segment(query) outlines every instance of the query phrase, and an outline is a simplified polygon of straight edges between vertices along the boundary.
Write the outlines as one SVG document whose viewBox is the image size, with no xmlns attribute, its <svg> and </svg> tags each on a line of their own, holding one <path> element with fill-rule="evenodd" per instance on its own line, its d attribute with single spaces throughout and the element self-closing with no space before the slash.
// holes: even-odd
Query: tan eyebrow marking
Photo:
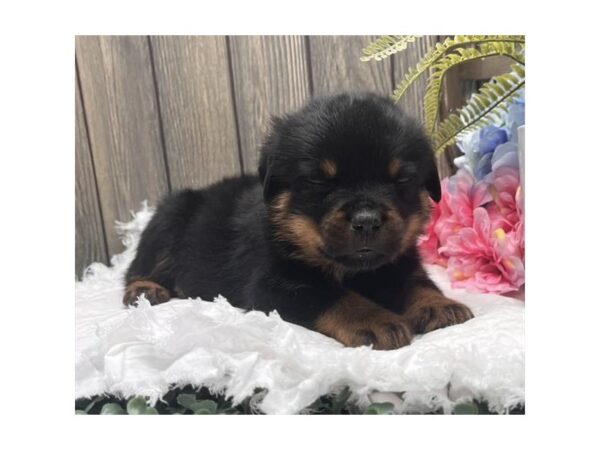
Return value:
<svg viewBox="0 0 600 450">
<path fill-rule="evenodd" d="M 329 178 L 333 178 L 336 176 L 337 172 L 337 167 L 335 163 L 331 160 L 327 159 L 327 160 L 322 161 L 320 165 L 321 169 L 325 175 L 325 176 Z"/>
<path fill-rule="evenodd" d="M 397 175 L 400 168 L 401 167 L 401 163 L 399 159 L 395 158 L 389 162 L 388 167 L 388 172 L 390 176 L 390 177 L 394 177 Z"/>
</svg>

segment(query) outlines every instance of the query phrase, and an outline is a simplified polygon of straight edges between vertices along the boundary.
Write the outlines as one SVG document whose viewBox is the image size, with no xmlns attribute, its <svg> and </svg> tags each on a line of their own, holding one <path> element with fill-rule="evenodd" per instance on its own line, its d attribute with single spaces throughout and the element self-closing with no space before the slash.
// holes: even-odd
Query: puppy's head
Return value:
<svg viewBox="0 0 600 450">
<path fill-rule="evenodd" d="M 312 101 L 299 112 L 274 120 L 272 130 L 262 149 L 259 172 L 276 237 L 293 247 L 293 255 L 311 264 L 331 269 L 338 274 L 374 269 L 392 261 L 412 247 L 428 218 L 429 195 L 437 202 L 440 197 L 440 185 L 431 148 L 421 128 L 410 118 L 406 116 L 388 99 L 372 94 L 343 94 Z"/>
</svg>

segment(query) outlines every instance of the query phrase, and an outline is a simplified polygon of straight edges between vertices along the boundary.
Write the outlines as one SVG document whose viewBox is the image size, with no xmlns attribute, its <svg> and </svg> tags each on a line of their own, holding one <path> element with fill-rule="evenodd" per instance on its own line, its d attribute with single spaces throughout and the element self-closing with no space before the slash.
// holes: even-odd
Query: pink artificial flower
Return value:
<svg viewBox="0 0 600 450">
<path fill-rule="evenodd" d="M 519 172 L 514 167 L 498 166 L 483 181 L 477 182 L 468 171 L 461 169 L 453 176 L 442 181 L 442 195 L 439 204 L 432 203 L 432 216 L 423 236 L 419 240 L 419 250 L 424 263 L 444 265 L 455 288 L 465 288 L 473 291 L 501 293 L 518 290 L 524 283 L 524 245 L 523 202 L 520 185 Z"/>
<path fill-rule="evenodd" d="M 434 226 L 434 230 L 442 246 L 447 242 L 448 237 L 456 233 L 460 228 L 472 226 L 473 218 L 473 210 L 477 207 L 482 205 L 492 199 L 487 189 L 486 183 L 482 182 L 476 183 L 472 175 L 467 171 L 463 169 L 459 169 L 455 175 L 442 181 L 442 198 L 440 202 L 440 215 L 439 219 Z"/>
<path fill-rule="evenodd" d="M 439 248 L 439 253 L 448 257 L 447 269 L 454 288 L 464 288 L 478 292 L 491 292 L 500 293 L 517 290 L 524 282 L 524 267 L 522 262 L 521 245 L 518 238 L 513 231 L 506 233 L 502 227 L 493 229 L 491 220 L 485 208 L 479 207 L 473 211 L 473 226 L 463 228 L 454 235 L 449 237 L 445 246 Z"/>
<path fill-rule="evenodd" d="M 515 194 L 517 211 L 519 217 L 519 221 L 515 224 L 514 231 L 515 238 L 518 242 L 520 247 L 521 254 L 524 260 L 525 253 L 524 236 L 524 199 L 520 185 Z"/>
<path fill-rule="evenodd" d="M 494 169 L 485 179 L 489 184 L 489 191 L 493 200 L 491 204 L 486 207 L 492 220 L 494 229 L 501 228 L 507 232 L 513 229 L 521 220 L 521 214 L 520 207 L 517 203 L 517 193 L 520 189 L 520 177 L 518 169 L 510 166 L 501 166 Z"/>
<path fill-rule="evenodd" d="M 434 226 L 439 219 L 441 214 L 440 205 L 430 199 L 431 207 L 431 217 L 424 231 L 424 234 L 420 236 L 417 243 L 419 252 L 423 261 L 428 264 L 436 264 L 445 266 L 447 262 L 447 258 L 441 256 L 438 251 L 439 245 L 439 240 L 437 235 L 434 230 Z"/>
<path fill-rule="evenodd" d="M 476 183 L 472 175 L 464 169 L 459 169 L 455 175 L 441 181 L 441 199 L 438 205 L 432 201 L 432 211 L 431 218 L 423 234 L 419 239 L 418 246 L 423 261 L 429 264 L 447 265 L 447 258 L 438 251 L 439 247 L 445 245 L 449 237 L 455 234 L 464 227 L 471 227 L 473 219 L 473 209 L 487 202 L 491 201 L 491 197 L 484 182 Z"/>
</svg>

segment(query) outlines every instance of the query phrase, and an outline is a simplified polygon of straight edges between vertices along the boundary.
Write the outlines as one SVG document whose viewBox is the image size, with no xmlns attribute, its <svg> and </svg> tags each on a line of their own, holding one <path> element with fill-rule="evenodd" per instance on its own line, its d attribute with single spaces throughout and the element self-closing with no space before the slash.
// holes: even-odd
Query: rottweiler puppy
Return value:
<svg viewBox="0 0 600 450">
<path fill-rule="evenodd" d="M 142 234 L 136 256 L 126 275 L 125 305 L 135 305 L 142 292 L 152 304 L 164 303 L 173 297 L 200 297 L 208 300 L 221 293 L 233 305 L 248 310 L 277 311 L 283 319 L 322 333 L 348 346 L 372 345 L 374 349 L 394 349 L 410 344 L 413 335 L 464 322 L 474 317 L 467 307 L 444 296 L 423 270 L 416 248 L 416 241 L 428 219 L 431 198 L 439 202 L 440 184 L 430 143 L 419 125 L 386 98 L 370 93 L 346 93 L 313 100 L 299 111 L 274 120 L 271 131 L 262 147 L 258 175 L 230 178 L 201 190 L 184 190 L 165 199 Z"/>
</svg>

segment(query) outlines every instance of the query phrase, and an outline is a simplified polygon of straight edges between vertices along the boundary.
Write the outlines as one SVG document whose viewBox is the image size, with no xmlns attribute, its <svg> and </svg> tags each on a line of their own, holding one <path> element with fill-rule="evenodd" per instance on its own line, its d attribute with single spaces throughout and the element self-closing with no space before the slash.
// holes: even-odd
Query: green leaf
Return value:
<svg viewBox="0 0 600 450">
<path fill-rule="evenodd" d="M 101 397 L 96 397 L 95 399 L 91 400 L 89 404 L 86 406 L 84 411 L 87 413 L 89 413 L 91 409 L 95 406 L 95 404 L 101 400 Z"/>
<path fill-rule="evenodd" d="M 126 414 L 125 411 L 119 404 L 115 403 L 108 403 L 104 405 L 103 404 L 100 414 L 105 415 L 121 415 Z"/>
<path fill-rule="evenodd" d="M 440 153 L 448 146 L 453 144 L 457 138 L 476 130 L 490 123 L 498 121 L 500 111 L 504 110 L 517 96 L 520 90 L 525 84 L 525 72 L 523 66 L 515 63 L 511 68 L 513 72 L 495 77 L 481 87 L 478 92 L 472 95 L 465 106 L 456 112 L 449 115 L 446 120 L 440 123 L 432 137 L 435 153 Z"/>
<path fill-rule="evenodd" d="M 487 52 L 486 43 L 507 43 L 516 45 L 515 51 L 518 51 L 520 62 L 524 62 L 522 55 L 525 41 L 525 37 L 521 35 L 457 35 L 452 38 L 448 38 L 442 43 L 438 43 L 427 51 L 427 52 L 416 65 L 407 72 L 392 94 L 392 98 L 396 103 L 401 99 L 408 89 L 420 76 L 429 71 L 430 68 L 448 53 L 460 49 L 475 45 L 478 45 L 483 52 Z M 498 48 L 499 52 L 502 49 Z"/>
<path fill-rule="evenodd" d="M 178 414 L 180 415 L 185 414 L 188 408 L 181 407 L 180 405 L 173 405 L 175 406 L 170 406 L 166 407 L 166 414 Z"/>
<path fill-rule="evenodd" d="M 486 44 L 474 47 L 464 48 L 457 48 L 455 52 L 446 54 L 437 62 L 431 66 L 432 73 L 429 77 L 424 97 L 425 128 L 428 133 L 432 135 L 437 124 L 438 116 L 442 95 L 442 89 L 443 81 L 447 72 L 452 68 L 458 65 L 492 56 L 497 56 L 502 55 L 510 57 L 516 61 L 521 62 L 521 56 L 517 47 L 514 43 L 490 42 Z M 496 91 L 501 92 L 501 87 L 487 85 L 483 92 L 488 95 Z M 490 102 L 486 95 L 478 99 L 479 102 L 488 103 L 484 106 L 488 106 Z"/>
<path fill-rule="evenodd" d="M 406 49 L 408 45 L 416 40 L 420 36 L 416 35 L 387 35 L 379 38 L 362 50 L 363 56 L 359 59 L 362 61 L 381 60 L 401 51 Z"/>
<path fill-rule="evenodd" d="M 129 400 L 127 404 L 127 413 L 131 415 L 136 415 L 145 414 L 148 407 L 146 402 L 143 397 L 134 397 Z"/>
<path fill-rule="evenodd" d="M 324 409 L 325 404 L 322 399 L 323 398 L 317 398 L 316 400 L 306 407 L 301 411 L 301 414 L 313 414 L 318 413 Z"/>
<path fill-rule="evenodd" d="M 177 397 L 177 403 L 182 406 L 188 409 L 192 409 L 190 407 L 192 404 L 197 402 L 197 398 L 195 394 L 188 394 L 182 393 L 184 394 L 179 394 Z"/>
<path fill-rule="evenodd" d="M 87 412 L 83 410 L 75 410 L 75 414 L 78 415 L 87 415 Z"/>
<path fill-rule="evenodd" d="M 373 414 L 380 415 L 393 414 L 393 410 L 394 408 L 393 404 L 389 402 L 383 403 L 373 403 L 366 409 L 364 414 Z"/>
<path fill-rule="evenodd" d="M 478 408 L 476 404 L 474 403 L 462 403 L 464 404 L 459 404 L 455 406 L 452 412 L 452 414 L 459 415 L 477 415 L 478 413 Z"/>
<path fill-rule="evenodd" d="M 351 395 L 351 391 L 347 386 L 333 399 L 332 408 L 331 407 L 333 414 L 340 414 L 346 405 Z"/>
<path fill-rule="evenodd" d="M 490 411 L 488 406 L 486 402 L 484 401 L 482 402 L 475 403 L 477 407 L 479 416 L 480 415 L 488 415 L 492 414 Z"/>
<path fill-rule="evenodd" d="M 217 410 L 217 405 L 215 401 L 209 400 L 200 400 L 202 401 L 195 402 L 190 405 L 190 409 L 196 414 L 216 414 Z"/>
</svg>

